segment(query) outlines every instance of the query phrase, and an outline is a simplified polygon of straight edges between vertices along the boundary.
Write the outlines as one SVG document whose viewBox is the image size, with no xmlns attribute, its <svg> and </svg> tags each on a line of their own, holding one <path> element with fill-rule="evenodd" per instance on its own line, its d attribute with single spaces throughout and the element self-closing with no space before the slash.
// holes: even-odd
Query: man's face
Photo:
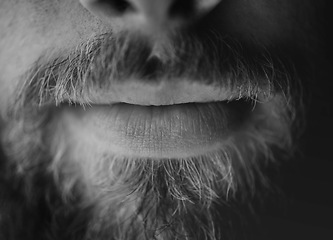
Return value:
<svg viewBox="0 0 333 240">
<path fill-rule="evenodd" d="M 227 230 L 216 227 L 222 221 L 228 222 L 228 216 L 221 214 L 229 207 L 225 203 L 238 201 L 237 196 L 248 197 L 258 185 L 267 185 L 267 180 L 262 167 L 278 161 L 279 157 L 290 150 L 293 121 L 299 108 L 298 86 L 305 76 L 306 63 L 316 44 L 314 14 L 321 1 L 301 0 L 198 0 L 194 1 L 166 0 L 56 0 L 0 0 L 0 105 L 3 148 L 8 157 L 8 165 L 14 165 L 13 177 L 44 171 L 49 181 L 58 186 L 57 191 L 65 205 L 76 204 L 80 206 L 78 212 L 93 208 L 84 236 L 103 239 L 111 235 L 118 239 L 136 236 L 138 239 L 155 236 L 159 239 L 176 239 L 177 234 L 186 234 L 191 238 L 220 238 Z"/>
</svg>

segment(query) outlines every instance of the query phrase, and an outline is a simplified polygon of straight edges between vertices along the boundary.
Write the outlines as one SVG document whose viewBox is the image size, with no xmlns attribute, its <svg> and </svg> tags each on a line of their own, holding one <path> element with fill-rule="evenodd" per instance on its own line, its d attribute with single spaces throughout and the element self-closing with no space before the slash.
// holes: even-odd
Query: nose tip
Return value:
<svg viewBox="0 0 333 240">
<path fill-rule="evenodd" d="M 80 0 L 81 4 L 93 14 L 104 21 L 109 22 L 115 21 L 123 23 L 126 26 L 132 28 L 138 28 L 142 30 L 148 30 L 156 32 L 157 31 L 180 27 L 189 23 L 195 19 L 207 13 L 217 5 L 222 0 Z"/>
</svg>

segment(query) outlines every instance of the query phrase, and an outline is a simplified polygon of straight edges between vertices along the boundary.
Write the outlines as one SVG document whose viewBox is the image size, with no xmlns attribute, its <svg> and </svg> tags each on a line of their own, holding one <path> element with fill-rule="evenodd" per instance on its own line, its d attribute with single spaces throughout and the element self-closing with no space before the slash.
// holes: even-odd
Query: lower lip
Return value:
<svg viewBox="0 0 333 240">
<path fill-rule="evenodd" d="M 115 154 L 119 154 L 129 157 L 178 158 L 196 156 L 208 151 L 212 151 L 220 145 L 230 134 L 230 132 L 241 125 L 246 114 L 244 106 L 249 104 L 239 103 L 214 102 L 216 103 L 194 103 L 166 106 L 142 106 L 126 104 L 102 105 L 94 105 L 90 108 L 84 110 L 81 108 L 74 108 L 77 116 L 76 123 L 78 121 L 82 123 L 85 130 L 90 131 L 110 150 Z M 69 107 L 70 111 L 73 114 L 73 107 Z"/>
</svg>

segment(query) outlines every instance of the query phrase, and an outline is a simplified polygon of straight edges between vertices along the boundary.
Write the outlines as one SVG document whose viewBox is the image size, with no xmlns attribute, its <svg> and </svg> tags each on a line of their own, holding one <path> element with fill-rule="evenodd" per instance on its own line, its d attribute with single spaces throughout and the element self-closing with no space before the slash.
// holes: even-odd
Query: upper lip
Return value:
<svg viewBox="0 0 333 240">
<path fill-rule="evenodd" d="M 173 80 L 175 81 L 163 81 L 157 84 L 143 84 L 142 82 L 134 81 L 126 81 L 126 83 L 121 83 L 113 84 L 109 89 L 99 89 L 95 92 L 91 90 L 88 98 L 86 95 L 85 99 L 71 99 L 71 102 L 75 102 L 81 104 L 105 105 L 109 104 L 122 103 L 145 106 L 164 106 L 188 103 L 205 102 L 230 101 L 246 97 L 250 97 L 247 92 L 242 92 L 237 89 L 211 85 L 202 84 L 197 82 L 184 81 L 178 80 L 180 81 Z"/>
</svg>

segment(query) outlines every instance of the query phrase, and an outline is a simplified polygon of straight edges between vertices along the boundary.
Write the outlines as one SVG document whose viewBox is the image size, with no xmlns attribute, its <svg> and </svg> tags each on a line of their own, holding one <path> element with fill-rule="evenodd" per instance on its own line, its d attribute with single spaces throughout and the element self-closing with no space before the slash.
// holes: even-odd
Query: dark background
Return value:
<svg viewBox="0 0 333 240">
<path fill-rule="evenodd" d="M 331 1 L 326 1 L 325 9 L 322 14 L 322 39 L 323 52 L 320 60 L 315 60 L 319 62 L 314 74 L 317 77 L 308 85 L 309 89 L 307 112 L 305 117 L 306 123 L 306 129 L 301 138 L 299 149 L 294 159 L 283 166 L 281 170 L 281 183 L 282 189 L 285 193 L 287 205 L 280 207 L 276 205 L 261 215 L 262 227 L 266 234 L 264 240 L 296 240 L 300 239 L 308 240 L 312 239 L 319 240 L 333 240 L 333 67 L 332 34 L 333 30 L 332 23 L 333 10 Z"/>
<path fill-rule="evenodd" d="M 305 131 L 300 140 L 299 150 L 297 152 L 294 159 L 283 164 L 278 177 L 281 184 L 281 189 L 284 193 L 283 201 L 272 199 L 272 204 L 266 209 L 260 212 L 260 221 L 259 232 L 263 232 L 263 235 L 252 237 L 257 240 L 333 240 L 333 65 L 332 36 L 333 28 L 331 23 L 333 15 L 332 1 L 328 0 L 325 9 L 322 13 L 322 52 L 316 69 L 314 75 L 317 77 L 308 85 L 309 95 L 307 95 L 307 110 L 305 118 L 307 126 Z"/>
</svg>

